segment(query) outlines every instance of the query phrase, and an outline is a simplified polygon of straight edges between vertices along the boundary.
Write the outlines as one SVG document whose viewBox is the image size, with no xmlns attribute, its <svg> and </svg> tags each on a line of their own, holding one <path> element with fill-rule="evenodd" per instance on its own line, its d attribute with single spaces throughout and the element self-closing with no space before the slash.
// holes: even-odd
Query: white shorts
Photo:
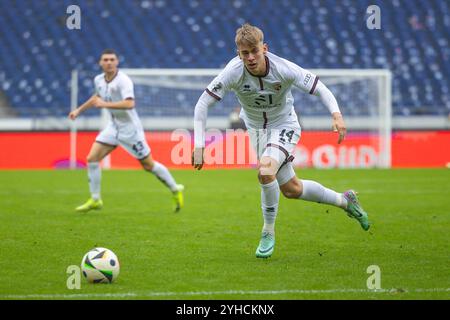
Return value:
<svg viewBox="0 0 450 320">
<path fill-rule="evenodd" d="M 276 175 L 279 185 L 281 185 L 289 181 L 295 174 L 292 164 L 294 158 L 293 153 L 301 135 L 301 129 L 297 121 L 280 125 L 274 128 L 257 130 L 249 128 L 248 131 L 251 144 L 259 160 L 263 157 L 269 157 L 277 161 L 278 166 L 276 169 Z"/>
<path fill-rule="evenodd" d="M 151 150 L 145 138 L 144 130 L 138 129 L 133 126 L 122 127 L 118 128 L 117 126 L 110 122 L 96 137 L 95 141 L 101 143 L 114 146 L 120 145 L 130 154 L 137 159 L 141 160 L 145 158 L 150 154 Z"/>
</svg>

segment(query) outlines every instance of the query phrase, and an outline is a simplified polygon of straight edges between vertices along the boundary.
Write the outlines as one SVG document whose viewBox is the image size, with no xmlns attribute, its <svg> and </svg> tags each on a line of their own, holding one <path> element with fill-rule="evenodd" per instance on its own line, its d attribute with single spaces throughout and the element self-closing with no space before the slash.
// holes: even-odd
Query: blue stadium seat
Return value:
<svg viewBox="0 0 450 320">
<path fill-rule="evenodd" d="M 449 44 L 450 16 L 450 2 L 435 0 L 425 1 L 335 0 L 250 0 L 218 1 L 184 0 L 76 1 L 82 12 L 82 30 L 68 30 L 65 26 L 67 16 L 66 9 L 73 1 L 17 1 L 0 1 L 0 87 L 20 116 L 66 115 L 70 102 L 70 73 L 73 68 L 80 70 L 80 100 L 88 97 L 92 92 L 92 76 L 100 52 L 107 47 L 116 48 L 121 55 L 121 67 L 144 68 L 220 68 L 235 55 L 234 34 L 236 28 L 246 21 L 259 26 L 264 30 L 271 51 L 295 62 L 306 68 L 389 68 L 393 73 L 393 111 L 395 115 L 412 115 L 416 114 L 445 115 L 450 113 L 449 79 L 450 71 L 450 48 Z M 355 107 L 370 94 L 362 85 L 356 95 L 341 93 L 339 102 L 346 114 L 365 114 L 370 111 Z M 368 30 L 365 25 L 366 9 L 371 3 L 380 6 L 382 15 L 382 30 Z M 191 115 L 195 101 L 190 100 L 180 91 L 180 109 L 177 114 Z M 325 114 L 326 110 L 311 103 L 311 108 L 303 108 L 301 114 Z M 149 115 L 169 115 L 166 110 L 158 109 L 156 101 Z M 212 113 L 226 115 L 230 110 L 219 110 Z"/>
</svg>

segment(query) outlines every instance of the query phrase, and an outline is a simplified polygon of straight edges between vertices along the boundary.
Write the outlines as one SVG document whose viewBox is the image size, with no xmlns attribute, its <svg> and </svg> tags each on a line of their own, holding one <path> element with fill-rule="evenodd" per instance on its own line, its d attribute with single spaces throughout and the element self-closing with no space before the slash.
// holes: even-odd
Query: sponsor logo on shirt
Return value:
<svg viewBox="0 0 450 320">
<path fill-rule="evenodd" d="M 312 77 L 310 73 L 308 73 L 305 77 L 304 82 L 303 80 L 303 85 L 306 86 L 307 86 L 307 85 L 311 79 L 311 77 Z"/>
<path fill-rule="evenodd" d="M 259 106 L 262 104 L 260 103 L 266 103 L 266 97 L 263 95 L 259 95 L 259 96 L 255 98 L 255 102 L 254 103 Z"/>
<path fill-rule="evenodd" d="M 242 91 L 246 92 L 250 92 L 251 90 L 251 86 L 249 84 L 245 84 L 243 87 Z"/>
<path fill-rule="evenodd" d="M 259 95 L 255 98 L 253 108 L 266 109 L 267 109 L 279 107 L 282 105 L 279 103 L 273 103 L 273 96 L 272 94 L 266 95 L 261 95 L 263 94 Z"/>
</svg>

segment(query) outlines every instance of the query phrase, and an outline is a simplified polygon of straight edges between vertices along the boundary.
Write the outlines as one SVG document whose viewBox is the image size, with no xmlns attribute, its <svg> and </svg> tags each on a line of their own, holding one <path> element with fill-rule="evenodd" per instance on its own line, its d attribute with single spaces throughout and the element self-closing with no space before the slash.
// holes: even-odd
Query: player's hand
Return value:
<svg viewBox="0 0 450 320">
<path fill-rule="evenodd" d="M 195 169 L 200 170 L 202 169 L 204 162 L 203 154 L 204 152 L 204 148 L 195 148 L 192 153 L 192 157 L 191 162 L 192 160 L 192 167 L 193 165 Z"/>
<path fill-rule="evenodd" d="M 341 113 L 337 112 L 333 113 L 333 125 L 332 127 L 334 132 L 338 132 L 339 133 L 338 144 L 340 144 L 344 139 L 347 132 L 346 126 Z"/>
<path fill-rule="evenodd" d="M 80 113 L 78 109 L 74 109 L 76 110 L 71 111 L 68 116 L 70 118 L 68 119 L 74 120 L 78 117 L 79 113 Z"/>
</svg>

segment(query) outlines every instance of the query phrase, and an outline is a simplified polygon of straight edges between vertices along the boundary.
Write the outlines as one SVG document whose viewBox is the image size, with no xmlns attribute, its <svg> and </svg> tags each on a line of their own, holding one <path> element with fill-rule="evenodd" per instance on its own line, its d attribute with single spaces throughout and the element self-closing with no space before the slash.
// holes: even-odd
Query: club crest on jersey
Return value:
<svg viewBox="0 0 450 320">
<path fill-rule="evenodd" d="M 279 82 L 278 82 L 274 84 L 273 87 L 275 91 L 280 91 L 282 86 L 283 85 Z"/>
<path fill-rule="evenodd" d="M 222 88 L 222 83 L 220 82 L 216 83 L 213 85 L 212 91 L 215 92 L 216 92 Z"/>
</svg>

